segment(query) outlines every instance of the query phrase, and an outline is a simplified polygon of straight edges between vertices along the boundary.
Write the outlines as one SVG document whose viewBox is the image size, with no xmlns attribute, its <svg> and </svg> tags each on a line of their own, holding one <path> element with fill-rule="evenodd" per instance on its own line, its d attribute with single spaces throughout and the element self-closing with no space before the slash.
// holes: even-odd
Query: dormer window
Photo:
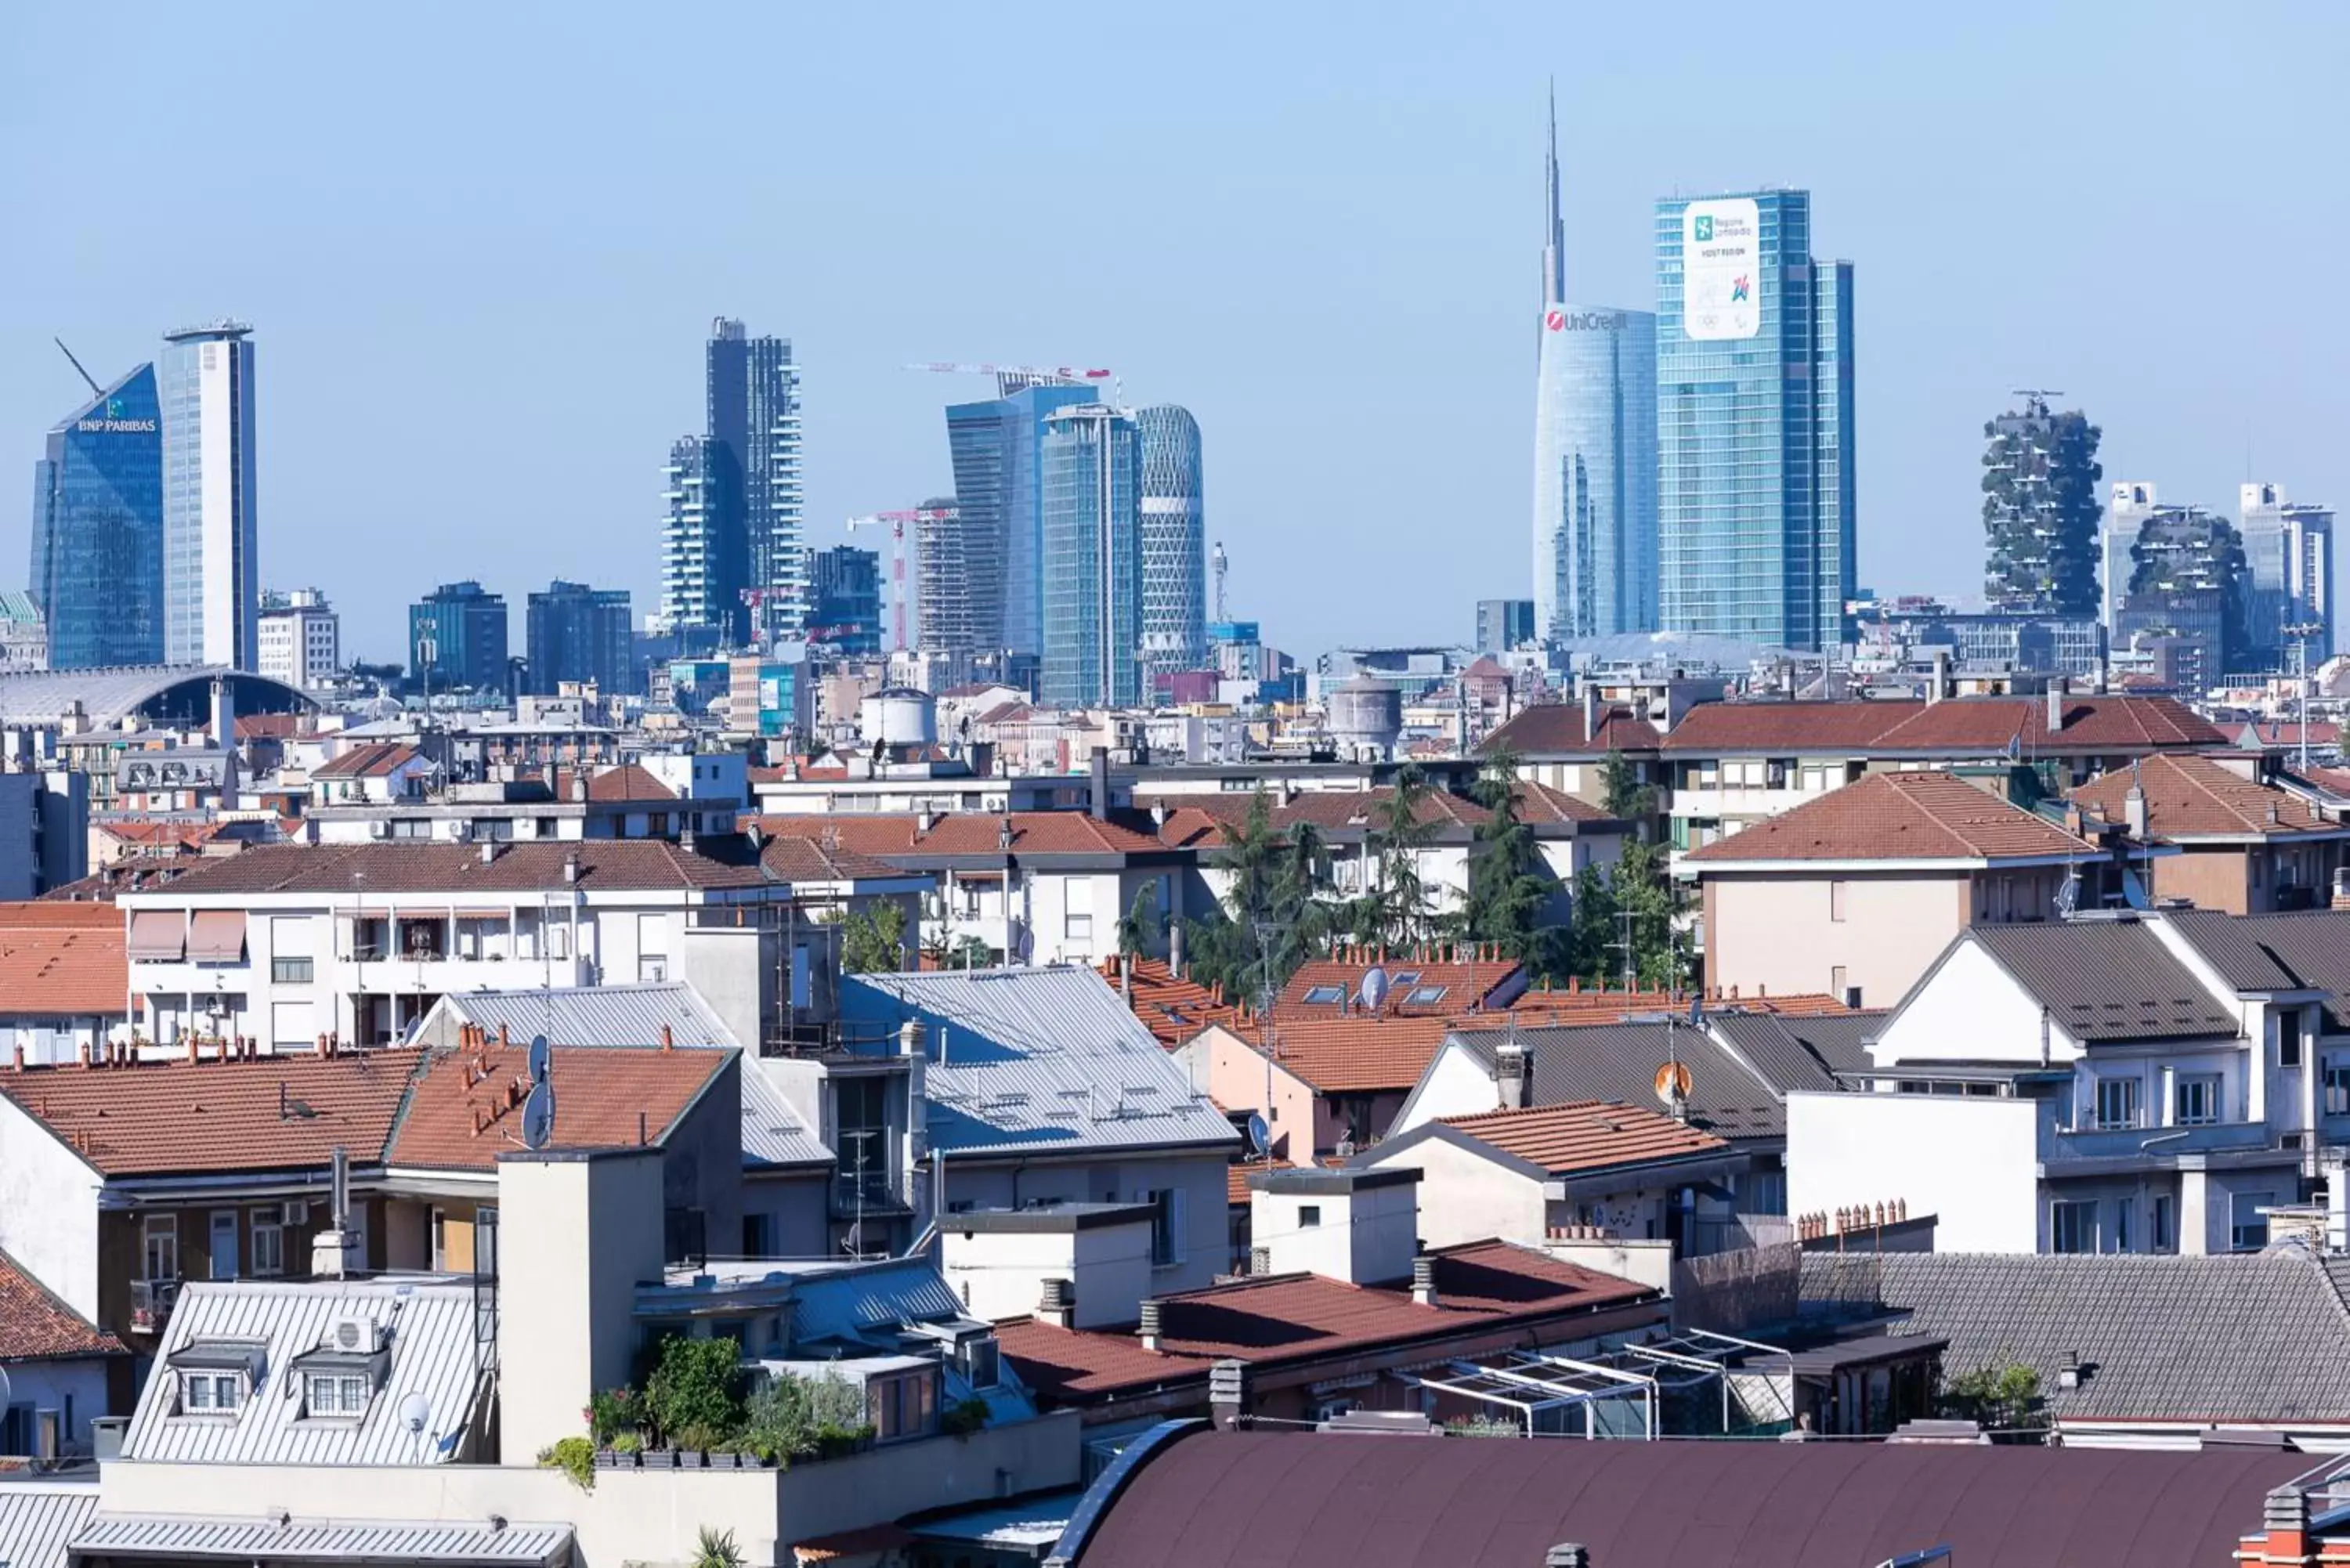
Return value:
<svg viewBox="0 0 2350 1568">
<path fill-rule="evenodd" d="M 359 1417 L 364 1415 L 371 1396 L 368 1378 L 362 1374 L 309 1371 L 305 1377 L 305 1415 L 313 1417 Z"/>
<path fill-rule="evenodd" d="M 329 1324 L 318 1347 L 296 1357 L 290 1371 L 302 1380 L 303 1418 L 355 1421 L 363 1417 L 390 1373 L 390 1328 L 359 1314 L 338 1317 Z"/>
<path fill-rule="evenodd" d="M 177 1378 L 177 1416 L 234 1417 L 250 1400 L 261 1379 L 263 1346 L 252 1341 L 197 1340 L 169 1355 L 165 1364 Z"/>
</svg>

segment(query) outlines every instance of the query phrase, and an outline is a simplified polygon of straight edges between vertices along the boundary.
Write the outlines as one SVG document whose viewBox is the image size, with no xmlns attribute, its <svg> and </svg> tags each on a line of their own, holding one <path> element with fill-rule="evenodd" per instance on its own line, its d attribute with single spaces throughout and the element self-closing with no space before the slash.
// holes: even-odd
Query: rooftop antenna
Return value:
<svg viewBox="0 0 2350 1568">
<path fill-rule="evenodd" d="M 53 337 L 53 340 L 78 373 L 89 387 L 95 396 L 103 397 L 104 389 L 95 380 L 78 359 L 63 343 L 61 337 Z"/>
<path fill-rule="evenodd" d="M 1210 560 L 1214 581 L 1215 619 L 1221 622 L 1227 619 L 1226 579 L 1229 568 L 1229 559 L 1220 540 L 1213 545 Z"/>
</svg>

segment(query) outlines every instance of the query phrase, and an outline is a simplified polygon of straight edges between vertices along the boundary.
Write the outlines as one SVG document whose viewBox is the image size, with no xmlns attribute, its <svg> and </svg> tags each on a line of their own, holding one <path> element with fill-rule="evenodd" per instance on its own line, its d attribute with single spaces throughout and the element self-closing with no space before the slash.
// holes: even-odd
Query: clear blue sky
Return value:
<svg viewBox="0 0 2350 1568">
<path fill-rule="evenodd" d="M 805 374 L 811 538 L 836 543 L 839 519 L 947 487 L 941 405 L 984 386 L 898 369 L 916 358 L 1077 361 L 1117 369 L 1129 400 L 1183 401 L 1203 425 L 1209 528 L 1233 557 L 1233 609 L 1305 655 L 1343 640 L 1465 639 L 1475 597 L 1526 594 L 1544 78 L 1558 76 L 1573 292 L 1585 303 L 1650 305 L 1649 202 L 1665 192 L 1784 182 L 1814 192 L 1815 249 L 1858 264 L 1860 580 L 1884 589 L 1980 592 L 1980 425 L 2017 385 L 2062 388 L 2104 428 L 2106 472 L 2232 510 L 2247 462 L 2301 497 L 2349 503 L 2349 130 L 2341 97 L 2350 9 L 2339 2 L 1947 8 L 1893 5 L 1130 6 L 570 5 L 12 6 L 0 36 L 0 586 L 23 582 L 31 462 L 81 389 L 48 340 L 58 333 L 102 380 L 154 352 L 171 325 L 231 312 L 257 327 L 265 579 L 325 587 L 346 613 L 347 648 L 396 657 L 405 601 L 441 579 L 478 576 L 514 603 L 556 575 L 653 594 L 660 465 L 671 440 L 701 421 L 701 338 L 721 312 L 795 338 Z"/>
</svg>

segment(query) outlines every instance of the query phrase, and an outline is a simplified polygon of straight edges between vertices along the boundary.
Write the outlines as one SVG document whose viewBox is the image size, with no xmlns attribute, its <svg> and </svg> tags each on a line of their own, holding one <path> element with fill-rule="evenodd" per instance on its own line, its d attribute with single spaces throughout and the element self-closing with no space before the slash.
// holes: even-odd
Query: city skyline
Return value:
<svg viewBox="0 0 2350 1568">
<path fill-rule="evenodd" d="M 1430 49 L 1373 26 L 1288 72 L 1306 47 L 1305 29 L 1283 23 L 1261 68 L 1284 67 L 1291 100 L 1220 130 L 1209 116 L 1151 102 L 1139 171 L 1179 199 L 1229 189 L 1211 236 L 1166 241 L 1139 213 L 1094 211 L 1066 167 L 1049 176 L 996 165 L 984 193 L 959 194 L 925 160 L 966 111 L 923 105 L 839 149 L 806 140 L 785 180 L 795 229 L 816 242 L 778 251 L 730 214 L 728 239 L 689 259 L 654 261 L 615 226 L 675 136 L 612 157 L 614 135 L 645 131 L 633 113 L 602 128 L 567 103 L 544 117 L 548 192 L 495 206 L 458 143 L 497 140 L 504 110 L 471 108 L 457 123 L 402 150 L 362 112 L 318 113 L 311 148 L 286 147 L 257 106 L 203 105 L 191 146 L 282 181 L 330 158 L 354 177 L 325 194 L 317 234 L 282 204 L 225 225 L 139 164 L 99 161 L 86 192 L 37 183 L 21 163 L 6 165 L 16 212 L 80 236 L 70 262 L 38 246 L 0 261 L 0 419 L 23 461 L 78 389 L 46 339 L 59 332 L 95 368 L 151 358 L 155 333 L 179 319 L 234 310 L 270 347 L 263 513 L 264 587 L 317 585 L 345 612 L 352 654 L 391 656 L 403 603 L 452 574 L 519 590 L 560 576 L 629 588 L 656 603 L 644 477 L 702 390 L 676 348 L 718 310 L 788 330 L 819 385 L 806 432 L 808 545 L 838 542 L 838 519 L 948 488 L 934 434 L 941 390 L 895 368 L 908 358 L 955 354 L 1081 359 L 1118 367 L 1134 405 L 1171 398 L 1191 408 L 1217 445 L 1216 529 L 1232 559 L 1232 613 L 1263 620 L 1274 640 L 1305 651 L 1364 638 L 1458 638 L 1463 605 L 1521 591 L 1529 495 L 1523 420 L 1528 143 L 1541 131 L 1543 66 L 1558 63 L 1575 294 L 1643 306 L 1648 203 L 1672 190 L 1800 183 L 1814 193 L 1818 253 L 1866 266 L 1859 583 L 1971 599 L 1981 573 L 1977 489 L 1981 412 L 2007 388 L 2048 382 L 2093 410 L 2108 472 L 2158 478 L 2166 496 L 2228 511 L 2247 447 L 2254 474 L 2323 504 L 2350 493 L 2330 366 L 2345 346 L 2330 317 L 2280 322 L 2236 307 L 2278 275 L 2259 247 L 2221 246 L 2146 277 L 2121 214 L 2158 205 L 2165 228 L 2219 233 L 2259 211 L 2297 213 L 2298 243 L 2327 248 L 2343 221 L 2276 157 L 2314 107 L 2290 89 L 2342 20 L 2315 7 L 2226 28 L 2112 36 L 2082 18 L 2055 18 L 2042 60 L 1967 40 L 1934 59 L 1974 95 L 1895 89 L 1926 42 L 1893 29 L 1856 27 L 1804 55 L 1813 92 L 1760 119 L 1675 97 L 1654 104 L 1661 68 L 1576 74 L 1565 62 L 1525 61 L 1501 27 Z M 2260 125 L 2142 128 L 2124 136 L 2060 101 L 2082 58 L 2119 69 L 2251 67 L 2277 91 Z M 95 58 L 132 61 L 186 47 L 185 27 L 99 25 L 0 108 L 10 128 L 36 126 L 87 89 Z M 2072 192 L 2022 191 L 1974 164 L 2010 101 L 2057 105 L 2042 133 L 2101 171 Z M 949 278 L 916 266 L 915 247 L 852 243 L 875 231 L 856 192 L 966 228 L 975 221 L 984 254 Z M 1013 81 L 1041 67 L 951 22 L 913 44 L 910 78 L 993 69 Z M 1386 463 L 1360 464 L 1349 442 L 1377 419 L 1375 399 L 1401 383 L 1424 388 L 1421 440 Z M 473 340 L 532 366 L 541 384 L 525 399 L 494 377 L 453 374 L 444 349 Z M 457 266 L 459 256 L 563 244 L 561 276 Z M 1995 213 L 2014 244 L 1970 251 L 1962 270 L 1948 245 L 1949 218 Z M 812 26 L 812 56 L 862 58 L 884 40 L 847 21 Z M 168 274 L 130 242 L 159 223 L 202 241 Z M 1380 563 L 1429 528 L 1436 499 L 1447 547 L 1411 575 Z M 381 251 L 366 287 L 325 286 L 344 245 Z M 1824 134 L 1853 117 L 1900 127 L 1898 150 Z M 522 39 L 493 23 L 464 75 L 516 57 Z M 0 558 L 25 559 L 27 509 L 0 508 Z M 588 84 L 618 86 L 626 18 L 612 58 L 572 59 Z M 2163 329 L 2182 311 L 2233 324 L 2212 343 Z M 795 125 L 848 111 L 827 83 L 794 109 Z M 1638 32 L 1598 19 L 1590 50 L 1629 49 Z M 1151 79 L 1201 66 L 1184 50 L 1132 68 Z M 1244 265 L 1221 258 L 1224 223 L 1254 233 Z M 731 153 L 706 178 L 713 192 L 745 167 Z M 1012 130 L 1042 129 L 1044 109 L 1014 108 Z M 390 573 L 365 544 L 397 533 Z M 1339 516 L 1364 552 L 1327 548 Z M 408 450 L 421 462 L 383 472 L 380 449 Z M 1759 40 L 1764 60 L 1797 58 L 1791 42 Z"/>
</svg>

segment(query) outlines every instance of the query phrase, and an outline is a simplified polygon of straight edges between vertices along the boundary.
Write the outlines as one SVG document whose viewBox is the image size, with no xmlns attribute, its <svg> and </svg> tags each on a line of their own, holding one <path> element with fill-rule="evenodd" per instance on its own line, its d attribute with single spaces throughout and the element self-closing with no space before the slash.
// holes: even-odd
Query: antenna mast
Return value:
<svg viewBox="0 0 2350 1568">
<path fill-rule="evenodd" d="M 61 337 L 53 337 L 53 340 L 75 369 L 89 387 L 95 396 L 104 396 L 103 389 L 89 374 L 78 360 L 63 343 Z"/>
</svg>

